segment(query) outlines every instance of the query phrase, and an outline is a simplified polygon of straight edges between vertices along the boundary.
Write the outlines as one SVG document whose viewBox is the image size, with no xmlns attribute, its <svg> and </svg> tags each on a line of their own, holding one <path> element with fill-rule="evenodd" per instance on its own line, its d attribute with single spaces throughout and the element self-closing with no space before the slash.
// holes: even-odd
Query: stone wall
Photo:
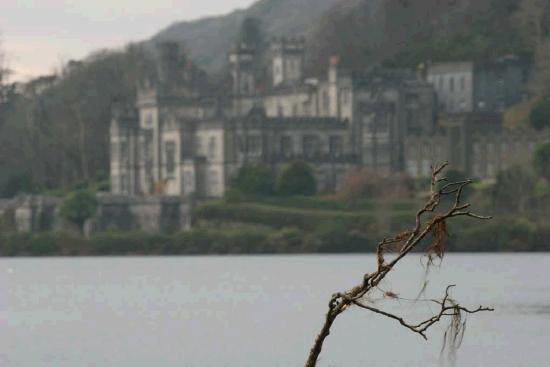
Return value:
<svg viewBox="0 0 550 367">
<path fill-rule="evenodd" d="M 27 232 L 44 231 L 57 229 L 60 225 L 58 210 L 62 200 L 58 198 L 38 195 L 31 195 L 15 198 L 13 205 L 14 221 L 17 232 Z"/>
<path fill-rule="evenodd" d="M 107 194 L 98 194 L 98 209 L 96 215 L 92 221 L 92 231 L 99 232 L 111 230 L 140 230 L 153 233 L 158 232 L 172 232 L 182 230 L 188 230 L 191 226 L 191 220 L 192 200 L 188 199 L 183 200 L 179 197 L 169 197 L 165 196 L 151 197 L 135 197 Z"/>
</svg>

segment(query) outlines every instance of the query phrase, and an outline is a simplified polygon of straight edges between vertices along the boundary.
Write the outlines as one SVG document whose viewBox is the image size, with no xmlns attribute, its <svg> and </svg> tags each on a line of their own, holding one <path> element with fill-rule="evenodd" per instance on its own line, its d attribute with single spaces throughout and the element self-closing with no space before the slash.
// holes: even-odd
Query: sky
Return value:
<svg viewBox="0 0 550 367">
<path fill-rule="evenodd" d="M 94 50 L 120 47 L 131 41 L 139 41 L 150 37 L 173 22 L 198 19 L 207 16 L 224 14 L 238 8 L 245 8 L 252 4 L 255 0 L 0 0 L 0 34 L 1 46 L 7 54 L 8 67 L 16 73 L 12 80 L 23 80 L 50 73 L 69 60 L 83 58 Z"/>
</svg>

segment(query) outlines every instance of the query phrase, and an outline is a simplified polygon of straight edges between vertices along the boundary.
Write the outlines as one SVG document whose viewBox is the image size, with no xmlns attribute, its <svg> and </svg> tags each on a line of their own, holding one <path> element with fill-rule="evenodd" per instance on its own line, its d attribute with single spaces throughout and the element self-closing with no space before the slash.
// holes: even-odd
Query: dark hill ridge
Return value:
<svg viewBox="0 0 550 367">
<path fill-rule="evenodd" d="M 511 15 L 521 0 L 261 0 L 246 9 L 237 10 L 227 15 L 208 18 L 195 21 L 174 23 L 153 37 L 151 41 L 174 40 L 184 42 L 193 59 L 208 72 L 219 71 L 225 64 L 225 54 L 237 37 L 242 21 L 249 16 L 260 20 L 266 37 L 305 35 L 308 40 L 308 72 L 318 73 L 327 66 L 324 61 L 332 54 L 339 54 L 345 66 L 353 69 L 366 67 L 370 64 L 398 59 L 398 63 L 413 67 L 418 60 L 474 59 L 492 57 L 517 50 Z"/>
<path fill-rule="evenodd" d="M 219 70 L 225 64 L 225 55 L 230 46 L 235 40 L 242 22 L 247 17 L 255 17 L 261 21 L 265 34 L 271 36 L 279 36 L 302 35 L 308 32 L 312 24 L 316 23 L 322 14 L 335 5 L 340 3 L 345 4 L 355 2 L 348 0 L 260 0 L 245 10 L 238 10 L 224 16 L 212 17 L 190 22 L 181 22 L 173 24 L 161 31 L 151 39 L 155 41 L 164 40 L 173 40 L 184 41 L 194 60 L 205 69 L 209 71 Z"/>
</svg>

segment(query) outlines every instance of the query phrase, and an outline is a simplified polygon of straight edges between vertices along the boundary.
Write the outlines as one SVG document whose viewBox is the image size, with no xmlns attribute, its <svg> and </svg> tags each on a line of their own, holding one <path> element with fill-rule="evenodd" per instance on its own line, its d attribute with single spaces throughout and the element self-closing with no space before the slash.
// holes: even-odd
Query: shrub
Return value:
<svg viewBox="0 0 550 367">
<path fill-rule="evenodd" d="M 306 162 L 294 162 L 285 169 L 284 169 L 279 178 L 277 186 L 277 190 L 280 194 L 288 196 L 310 196 L 315 194 L 317 190 L 317 183 L 312 169 Z"/>
<path fill-rule="evenodd" d="M 305 246 L 311 251 L 326 253 L 338 253 L 365 252 L 372 249 L 364 232 L 353 228 L 354 227 L 345 221 L 339 220 L 329 221 L 320 222 L 313 232 L 308 237 Z"/>
<path fill-rule="evenodd" d="M 539 146 L 536 150 L 534 156 L 534 166 L 537 173 L 542 177 L 550 181 L 550 141 Z"/>
<path fill-rule="evenodd" d="M 197 219 L 217 224 L 236 223 L 242 223 L 264 225 L 276 228 L 293 227 L 304 229 L 313 229 L 321 222 L 337 220 L 344 221 L 354 228 L 363 229 L 371 228 L 373 224 L 376 220 L 374 215 L 367 213 L 311 210 L 285 208 L 256 204 L 234 204 L 210 203 L 199 206 L 195 213 Z"/>
<path fill-rule="evenodd" d="M 409 176 L 402 174 L 383 175 L 367 170 L 363 169 L 351 172 L 343 178 L 337 190 L 336 197 L 344 202 L 353 203 L 360 199 L 370 198 L 389 199 L 403 199 L 410 198 L 414 189 L 414 181 Z"/>
<path fill-rule="evenodd" d="M 498 173 L 496 183 L 493 189 L 492 195 L 493 205 L 498 209 L 504 209 L 516 211 L 521 213 L 526 210 L 534 192 L 536 184 L 536 180 L 531 172 L 522 167 L 514 167 Z"/>
<path fill-rule="evenodd" d="M 94 194 L 88 190 L 78 190 L 67 195 L 60 209 L 60 213 L 63 218 L 77 225 L 81 230 L 86 220 L 90 218 L 95 214 L 97 207 L 97 200 Z"/>
<path fill-rule="evenodd" d="M 232 187 L 244 194 L 255 196 L 259 196 L 272 195 L 274 192 L 275 178 L 272 170 L 268 167 L 261 165 L 243 165 L 238 172 L 232 181 Z"/>
</svg>

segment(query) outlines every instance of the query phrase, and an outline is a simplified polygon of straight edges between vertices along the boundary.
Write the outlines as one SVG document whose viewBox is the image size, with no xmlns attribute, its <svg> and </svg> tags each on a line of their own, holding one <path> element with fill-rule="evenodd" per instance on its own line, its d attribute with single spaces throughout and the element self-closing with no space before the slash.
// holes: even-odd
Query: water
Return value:
<svg viewBox="0 0 550 367">
<path fill-rule="evenodd" d="M 348 256 L 133 258 L 63 259 L 0 259 L 0 366 L 71 366 L 162 367 L 181 366 L 274 367 L 302 366 L 314 336 L 320 328 L 328 300 L 332 293 L 355 285 L 365 270 L 373 269 L 375 262 L 373 256 Z M 449 255 L 441 268 L 432 272 L 427 297 L 439 297 L 447 284 L 458 284 L 452 295 L 465 305 L 476 307 L 480 304 L 495 306 L 496 312 L 469 316 L 465 340 L 458 354 L 457 366 L 496 366 L 501 367 L 550 366 L 550 254 L 500 255 Z M 337 320 L 320 361 L 320 366 L 439 366 L 442 326 L 432 329 L 429 343 L 391 320 L 360 310 L 352 310 Z M 382 286 L 405 298 L 416 296 L 423 274 L 418 258 L 411 258 Z M 382 300 L 376 305 L 401 313 L 414 320 L 428 316 L 430 311 L 425 303 Z"/>
</svg>

